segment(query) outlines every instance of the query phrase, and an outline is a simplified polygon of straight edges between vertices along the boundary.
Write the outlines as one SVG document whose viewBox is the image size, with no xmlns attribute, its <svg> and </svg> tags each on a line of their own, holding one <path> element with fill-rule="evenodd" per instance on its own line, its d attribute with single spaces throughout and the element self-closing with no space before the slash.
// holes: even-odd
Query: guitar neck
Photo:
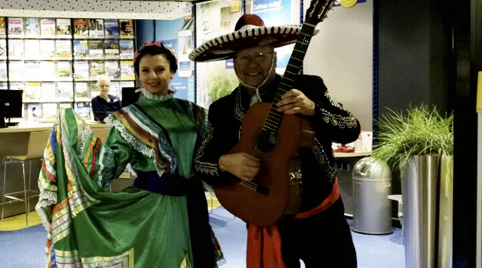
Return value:
<svg viewBox="0 0 482 268">
<path fill-rule="evenodd" d="M 276 132 L 278 128 L 282 118 L 282 114 L 276 111 L 276 103 L 280 101 L 283 94 L 292 89 L 297 76 L 299 73 L 308 47 L 312 37 L 315 30 L 316 25 L 304 23 L 301 30 L 300 35 L 298 38 L 291 56 L 274 99 L 271 105 L 270 111 L 265 126 Z"/>
</svg>

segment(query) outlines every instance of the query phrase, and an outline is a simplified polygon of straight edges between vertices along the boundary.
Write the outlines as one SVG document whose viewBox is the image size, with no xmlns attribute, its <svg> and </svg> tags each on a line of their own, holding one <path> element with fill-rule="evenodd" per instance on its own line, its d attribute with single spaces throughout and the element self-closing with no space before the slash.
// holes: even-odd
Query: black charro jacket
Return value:
<svg viewBox="0 0 482 268">
<path fill-rule="evenodd" d="M 360 125 L 357 119 L 348 111 L 332 100 L 322 79 L 316 76 L 300 75 L 297 80 L 294 87 L 302 92 L 316 104 L 315 114 L 311 119 L 315 134 L 315 139 L 310 151 L 305 153 L 302 159 L 301 169 L 303 184 L 303 197 L 300 212 L 308 210 L 320 204 L 330 192 L 337 172 L 331 142 L 348 143 L 357 139 L 360 132 Z M 249 107 L 251 97 L 243 87 L 239 86 L 231 94 L 220 99 L 211 104 L 209 108 L 207 134 L 194 159 L 195 174 L 202 180 L 211 185 L 222 183 L 225 176 L 234 176 L 228 173 L 220 171 L 218 165 L 219 158 L 230 151 L 239 141 L 241 133 L 241 127 L 244 116 Z M 262 96 L 263 102 L 270 102 L 274 99 L 281 77 L 278 75 L 271 85 L 272 89 Z"/>
</svg>

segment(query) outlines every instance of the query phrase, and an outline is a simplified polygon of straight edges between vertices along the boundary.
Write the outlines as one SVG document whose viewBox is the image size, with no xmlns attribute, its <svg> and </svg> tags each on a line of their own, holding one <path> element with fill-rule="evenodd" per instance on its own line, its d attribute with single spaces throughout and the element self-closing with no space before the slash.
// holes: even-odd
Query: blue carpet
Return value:
<svg viewBox="0 0 482 268">
<path fill-rule="evenodd" d="M 41 268 L 45 267 L 44 254 L 44 249 L 46 237 L 46 232 L 43 226 L 39 225 L 18 231 L 4 232 L 0 232 L 0 268 Z M 394 233 L 387 235 L 366 235 L 352 232 L 358 258 L 358 268 L 404 268 L 404 248 L 401 244 L 401 229 L 394 227 Z M 224 252 L 226 263 L 221 267 L 226 268 L 245 268 L 246 236 L 246 227 L 245 223 L 222 208 L 216 208 L 210 214 L 210 221 L 213 228 Z M 352 220 L 347 220 L 350 224 Z"/>
</svg>

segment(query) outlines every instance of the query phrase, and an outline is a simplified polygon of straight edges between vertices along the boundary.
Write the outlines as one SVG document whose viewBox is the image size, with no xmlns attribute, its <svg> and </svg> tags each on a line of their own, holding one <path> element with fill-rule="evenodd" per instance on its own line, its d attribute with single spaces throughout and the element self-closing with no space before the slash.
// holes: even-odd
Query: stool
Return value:
<svg viewBox="0 0 482 268">
<path fill-rule="evenodd" d="M 396 194 L 394 195 L 390 195 L 389 194 L 388 199 L 393 200 L 398 202 L 398 213 L 397 215 L 399 219 L 402 229 L 402 242 L 404 237 L 403 232 L 403 204 L 402 195 L 400 194 Z"/>
<path fill-rule="evenodd" d="M 31 181 L 31 171 L 32 161 L 37 160 L 37 161 L 42 159 L 46 144 L 50 134 L 50 131 L 38 131 L 34 132 L 30 132 L 26 155 L 5 156 L 3 159 L 4 169 L 2 195 L 2 207 L 1 220 L 3 220 L 5 203 L 24 202 L 26 218 L 26 226 L 28 226 L 28 216 L 30 204 L 30 198 L 38 196 L 39 192 L 30 189 Z M 6 192 L 7 170 L 7 164 L 11 164 L 13 163 L 21 163 L 22 167 L 23 183 L 23 191 L 10 192 Z M 26 181 L 25 162 L 29 161 L 29 174 L 28 185 Z M 7 199 L 11 199 L 11 201 L 6 201 Z"/>
</svg>

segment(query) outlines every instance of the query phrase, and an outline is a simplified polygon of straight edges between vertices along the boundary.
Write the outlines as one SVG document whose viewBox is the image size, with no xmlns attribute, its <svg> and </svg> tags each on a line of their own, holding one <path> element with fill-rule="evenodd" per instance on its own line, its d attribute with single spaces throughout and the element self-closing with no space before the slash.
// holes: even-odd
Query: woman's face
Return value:
<svg viewBox="0 0 482 268">
<path fill-rule="evenodd" d="M 169 84 L 171 79 L 174 77 L 174 73 L 170 69 L 170 62 L 166 59 L 164 55 L 159 54 L 157 55 L 146 55 L 141 58 L 139 64 L 139 79 L 143 87 L 150 93 L 154 95 L 164 95 L 168 93 Z"/>
<path fill-rule="evenodd" d="M 102 81 L 99 81 L 98 85 L 100 92 L 101 95 L 106 96 L 108 95 L 110 88 L 110 82 L 105 80 L 100 80 Z"/>
</svg>

